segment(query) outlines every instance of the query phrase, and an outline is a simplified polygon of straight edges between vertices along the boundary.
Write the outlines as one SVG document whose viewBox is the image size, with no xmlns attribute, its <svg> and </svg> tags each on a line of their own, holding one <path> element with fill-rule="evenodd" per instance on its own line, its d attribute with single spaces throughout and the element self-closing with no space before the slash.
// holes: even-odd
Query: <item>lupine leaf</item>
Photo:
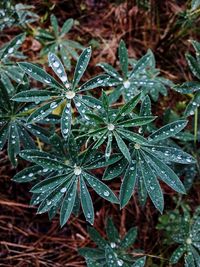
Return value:
<svg viewBox="0 0 200 267">
<path fill-rule="evenodd" d="M 34 64 L 25 62 L 22 62 L 18 63 L 21 69 L 30 76 L 34 79 L 43 83 L 54 88 L 56 88 L 61 89 L 62 87 L 55 79 L 41 68 Z"/>
<path fill-rule="evenodd" d="M 103 239 L 97 230 L 92 227 L 88 227 L 87 229 L 91 239 L 99 246 L 97 247 L 104 249 L 105 247 L 108 243 L 105 239 Z"/>
<path fill-rule="evenodd" d="M 147 257 L 143 257 L 136 260 L 136 262 L 130 267 L 144 267 L 145 266 L 146 258 Z"/>
<path fill-rule="evenodd" d="M 156 131 L 151 134 L 148 139 L 151 141 L 155 142 L 169 138 L 174 136 L 178 133 L 183 129 L 184 129 L 188 122 L 187 120 L 180 120 L 173 122 L 166 125 L 162 127 Z"/>
<path fill-rule="evenodd" d="M 67 139 L 71 131 L 71 122 L 72 118 L 71 109 L 71 104 L 72 103 L 68 102 L 63 110 L 61 120 L 61 128 L 62 136 L 66 139 Z"/>
<path fill-rule="evenodd" d="M 68 33 L 71 29 L 73 25 L 74 21 L 71 17 L 70 19 L 67 19 L 63 25 L 61 31 L 61 35 Z"/>
<path fill-rule="evenodd" d="M 150 150 L 155 154 L 161 159 L 161 158 L 166 161 L 177 162 L 177 163 L 186 164 L 191 164 L 196 162 L 196 160 L 189 154 L 185 152 L 180 149 L 172 147 L 160 146 L 153 146 L 152 147 L 148 147 L 144 148 L 149 150 L 148 151 Z"/>
<path fill-rule="evenodd" d="M 118 146 L 120 150 L 126 159 L 130 162 L 131 160 L 131 158 L 129 150 L 127 146 L 121 137 L 115 132 L 114 135 Z"/>
<path fill-rule="evenodd" d="M 163 194 L 159 184 L 155 175 L 148 163 L 146 161 L 144 157 L 142 157 L 142 161 L 139 161 L 139 164 L 141 172 L 146 189 L 152 201 L 157 209 L 162 213 L 164 205 L 164 203 Z"/>
<path fill-rule="evenodd" d="M 80 80 L 86 69 L 90 59 L 91 55 L 91 48 L 89 47 L 85 49 L 84 50 L 80 56 L 77 63 L 75 70 L 74 77 L 72 84 L 73 88 L 75 88 Z"/>
<path fill-rule="evenodd" d="M 63 99 L 59 98 L 58 98 L 54 100 L 46 104 L 45 104 L 37 109 L 28 117 L 27 121 L 28 123 L 33 122 L 37 122 L 43 119 L 48 116 L 48 115 L 52 113 L 52 111 L 58 107 L 63 101 Z"/>
<path fill-rule="evenodd" d="M 81 178 L 80 181 L 80 194 L 81 204 L 86 221 L 87 221 L 91 224 L 95 223 L 94 222 L 94 210 L 92 200 L 85 183 L 83 178 Z"/>
<path fill-rule="evenodd" d="M 100 75 L 99 75 L 91 79 L 82 85 L 79 89 L 80 92 L 85 91 L 93 89 L 100 86 L 106 86 L 108 81 L 110 77 L 108 75 L 102 74 Z"/>
<path fill-rule="evenodd" d="M 122 81 L 122 79 L 117 71 L 110 65 L 106 63 L 98 63 L 97 66 L 101 67 L 106 73 L 115 78 L 118 79 L 120 78 Z"/>
<path fill-rule="evenodd" d="M 120 63 L 121 68 L 123 73 L 125 77 L 127 77 L 128 69 L 128 54 L 126 46 L 123 40 L 121 40 L 119 46 L 119 51 L 118 51 Z"/>
<path fill-rule="evenodd" d="M 56 19 L 55 15 L 51 14 L 50 18 L 52 27 L 53 27 L 54 32 L 57 36 L 59 28 L 57 18 Z"/>
<path fill-rule="evenodd" d="M 61 227 L 67 222 L 72 212 L 74 205 L 76 197 L 77 185 L 78 180 L 76 177 L 71 183 L 67 191 L 61 207 L 60 214 L 60 221 Z"/>
<path fill-rule="evenodd" d="M 136 183 L 136 172 L 137 174 L 136 166 L 135 162 L 131 162 L 127 168 L 125 173 L 123 179 L 120 189 L 120 197 L 119 195 L 120 203 L 120 207 L 122 208 L 127 204 L 131 197 L 133 193 L 134 188 Z"/>
<path fill-rule="evenodd" d="M 115 226 L 112 219 L 109 217 L 108 216 L 106 227 L 106 231 L 109 241 L 114 242 L 118 242 L 119 240 L 119 235 L 118 231 Z"/>
<path fill-rule="evenodd" d="M 110 188 L 102 182 L 93 176 L 88 173 L 85 173 L 84 171 L 83 175 L 84 177 L 95 192 L 103 198 L 104 198 L 112 203 L 118 203 L 118 199 L 117 198 Z"/>
<path fill-rule="evenodd" d="M 140 100 L 141 96 L 139 93 L 138 95 L 137 95 L 122 107 L 117 114 L 117 115 L 113 122 L 115 122 L 121 117 L 122 113 L 124 117 L 125 115 L 130 113 L 135 107 Z"/>
<path fill-rule="evenodd" d="M 150 164 L 155 170 L 156 173 L 160 178 L 162 180 L 172 188 L 176 191 L 180 193 L 185 193 L 185 189 L 182 183 L 178 177 L 171 168 L 170 168 L 164 163 L 157 158 L 151 153 L 147 154 L 149 155 L 148 159 Z"/>
<path fill-rule="evenodd" d="M 53 96 L 54 96 L 58 95 L 54 92 L 45 90 L 29 90 L 27 91 L 23 91 L 18 93 L 12 97 L 12 100 L 19 102 L 41 102 L 49 99 Z"/>
<path fill-rule="evenodd" d="M 49 52 L 48 57 L 49 64 L 58 77 L 63 83 L 67 83 L 68 81 L 68 79 L 63 65 L 59 58 L 53 53 Z"/>
<path fill-rule="evenodd" d="M 118 260 L 117 256 L 114 252 L 112 248 L 108 245 L 107 245 L 105 249 L 106 262 L 108 266 L 109 267 L 119 266 L 118 264 Z"/>
<path fill-rule="evenodd" d="M 137 228 L 133 227 L 135 228 L 131 228 L 124 237 L 120 243 L 120 247 L 123 248 L 128 248 L 135 242 L 137 235 Z"/>
<path fill-rule="evenodd" d="M 12 179 L 12 180 L 17 182 L 20 183 L 28 182 L 33 180 L 37 179 L 37 175 L 38 175 L 40 170 L 42 170 L 42 167 L 38 166 L 33 166 L 26 168 L 16 174 Z"/>
</svg>

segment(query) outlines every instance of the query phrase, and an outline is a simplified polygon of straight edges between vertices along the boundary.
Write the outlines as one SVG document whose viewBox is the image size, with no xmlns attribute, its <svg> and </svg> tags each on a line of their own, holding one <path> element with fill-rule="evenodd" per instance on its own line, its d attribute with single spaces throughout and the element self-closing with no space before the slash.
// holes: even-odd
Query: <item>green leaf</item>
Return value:
<svg viewBox="0 0 200 267">
<path fill-rule="evenodd" d="M 58 77 L 64 84 L 68 84 L 68 80 L 67 75 L 66 73 L 63 65 L 59 58 L 53 53 L 49 52 L 48 56 L 48 60 L 49 64 L 55 73 Z"/>
<path fill-rule="evenodd" d="M 199 8 L 200 4 L 200 0 L 192 0 L 191 5 L 191 9 L 192 11 L 198 8 Z"/>
<path fill-rule="evenodd" d="M 127 204 L 131 197 L 133 193 L 134 188 L 136 183 L 136 175 L 137 171 L 135 162 L 133 160 L 126 169 L 122 183 L 120 189 L 120 197 L 119 195 L 120 203 L 120 207 L 122 208 Z"/>
<path fill-rule="evenodd" d="M 39 67 L 35 64 L 24 62 L 23 62 L 18 63 L 18 64 L 22 70 L 34 79 L 43 83 L 53 88 L 62 89 L 62 85 L 57 82 L 52 76 L 47 73 L 41 68 Z"/>
<path fill-rule="evenodd" d="M 191 164 L 196 162 L 196 160 L 189 154 L 185 152 L 180 149 L 172 147 L 160 146 L 156 146 L 148 147 L 144 148 L 146 150 L 147 148 L 149 152 L 155 154 L 161 159 L 165 160 L 167 162 L 174 162 L 182 164 Z"/>
<path fill-rule="evenodd" d="M 76 65 L 73 81 L 72 83 L 73 89 L 75 89 L 80 80 L 84 73 L 88 65 L 91 55 L 91 47 L 87 47 L 89 48 L 84 49 L 78 60 L 77 64 Z"/>
<path fill-rule="evenodd" d="M 140 126 L 148 124 L 156 119 L 156 117 L 152 116 L 147 116 L 145 117 L 141 116 L 143 117 L 138 117 L 117 123 L 117 126 L 128 127 L 133 127 Z"/>
<path fill-rule="evenodd" d="M 126 163 L 127 165 L 127 160 L 125 158 L 121 158 L 123 159 L 114 164 L 108 167 L 105 171 L 103 176 L 103 180 L 110 180 L 120 175 L 124 170 L 127 166 Z"/>
<path fill-rule="evenodd" d="M 58 94 L 56 93 L 51 91 L 43 90 L 30 90 L 26 91 L 23 91 L 18 93 L 12 97 L 12 100 L 19 102 L 40 102 L 48 100 L 53 96 L 55 96 Z"/>
<path fill-rule="evenodd" d="M 98 195 L 107 200 L 111 202 L 112 203 L 117 203 L 119 202 L 118 199 L 109 187 L 99 180 L 93 176 L 88 173 L 84 172 L 83 175 L 83 176 L 87 181 L 88 183 Z"/>
<path fill-rule="evenodd" d="M 186 59 L 191 71 L 195 77 L 198 77 L 196 78 L 200 79 L 200 68 L 199 64 L 195 58 L 189 54 L 187 54 L 186 57 Z"/>
<path fill-rule="evenodd" d="M 124 249 L 126 249 L 133 245 L 136 239 L 137 235 L 137 228 L 135 227 L 131 228 L 130 229 L 120 243 L 120 247 Z"/>
<path fill-rule="evenodd" d="M 107 83 L 110 77 L 109 76 L 105 74 L 100 74 L 102 75 L 99 75 L 89 80 L 82 85 L 81 86 L 79 89 L 80 92 L 81 90 L 81 92 L 93 89 L 99 87 L 107 86 Z"/>
<path fill-rule="evenodd" d="M 90 157 L 90 161 L 89 164 L 85 165 L 84 166 L 85 170 L 86 168 L 87 170 L 100 168 L 108 166 L 117 162 L 122 158 L 122 155 L 120 154 L 114 154 L 108 159 L 107 159 L 103 156 L 99 157 L 95 155 L 94 154 L 94 159 L 93 161 Z"/>
<path fill-rule="evenodd" d="M 147 162 L 144 156 L 142 156 L 142 160 L 139 161 L 140 170 L 142 175 L 143 180 L 146 188 L 147 192 L 156 208 L 162 213 L 163 212 L 164 204 L 163 194 L 159 184 L 155 175 L 151 168 Z"/>
<path fill-rule="evenodd" d="M 173 122 L 166 125 L 162 127 L 156 131 L 154 132 L 148 137 L 149 141 L 154 142 L 155 142 L 169 138 L 174 136 L 178 133 L 183 129 L 184 129 L 188 122 L 187 120 L 179 120 L 174 122 Z"/>
<path fill-rule="evenodd" d="M 9 125 L 7 124 L 5 124 L 0 130 L 0 150 L 2 150 L 6 142 L 8 135 L 8 129 Z"/>
<path fill-rule="evenodd" d="M 38 178 L 37 176 L 39 175 L 40 171 L 41 169 L 42 171 L 42 167 L 38 166 L 33 166 L 26 168 L 16 174 L 12 179 L 14 181 L 18 183 L 22 183 L 32 181 Z"/>
<path fill-rule="evenodd" d="M 37 122 L 43 119 L 48 116 L 48 115 L 52 113 L 52 111 L 58 107 L 64 100 L 60 98 L 58 98 L 38 108 L 28 117 L 27 122 L 29 123 L 33 122 Z"/>
<path fill-rule="evenodd" d="M 97 247 L 104 249 L 105 247 L 108 243 L 106 240 L 102 238 L 98 231 L 92 227 L 87 227 L 87 229 L 91 239 L 99 246 Z"/>
<path fill-rule="evenodd" d="M 71 122 L 72 118 L 71 109 L 71 102 L 68 102 L 63 110 L 61 118 L 61 129 L 62 135 L 64 139 L 67 139 L 71 131 Z"/>
<path fill-rule="evenodd" d="M 185 117 L 186 116 L 194 115 L 194 114 L 196 110 L 200 105 L 200 92 L 197 92 L 194 96 L 192 100 L 191 100 L 186 108 L 185 112 L 184 113 Z"/>
<path fill-rule="evenodd" d="M 152 53 L 150 49 L 143 57 L 138 60 L 133 70 L 130 74 L 129 76 L 130 78 L 137 77 L 138 74 L 143 72 L 145 69 L 146 68 L 147 68 L 152 57 Z"/>
<path fill-rule="evenodd" d="M 67 174 L 63 175 L 60 175 L 52 177 L 45 179 L 37 184 L 31 188 L 30 192 L 35 193 L 39 193 L 47 191 L 54 189 L 64 182 L 65 181 L 69 180 L 71 177 L 72 176 L 67 176 Z"/>
<path fill-rule="evenodd" d="M 118 146 L 120 150 L 126 159 L 130 162 L 131 160 L 131 156 L 129 150 L 127 146 L 121 137 L 115 132 L 114 131 L 114 135 Z"/>
<path fill-rule="evenodd" d="M 185 245 L 182 245 L 178 247 L 173 253 L 170 259 L 170 263 L 172 264 L 176 264 L 183 255 L 186 249 Z"/>
<path fill-rule="evenodd" d="M 122 81 L 122 79 L 118 72 L 110 65 L 106 63 L 98 63 L 97 66 L 101 67 L 106 73 L 115 78 Z"/>
<path fill-rule="evenodd" d="M 178 177 L 174 172 L 173 170 L 160 160 L 151 153 L 148 153 L 148 157 L 149 163 L 153 168 L 158 176 L 159 176 L 161 180 L 165 182 L 165 183 L 176 191 L 183 194 L 185 193 L 185 189 L 184 186 Z"/>
<path fill-rule="evenodd" d="M 94 221 L 94 210 L 92 200 L 85 183 L 83 178 L 81 178 L 80 181 L 80 194 L 81 204 L 83 211 L 85 217 L 88 222 L 93 225 Z"/>
<path fill-rule="evenodd" d="M 9 127 L 8 140 L 8 156 L 10 160 L 13 165 L 13 166 L 17 166 L 17 155 L 19 154 L 20 148 L 20 144 L 19 135 L 18 131 L 17 126 L 15 123 L 11 123 Z"/>
<path fill-rule="evenodd" d="M 75 203 L 77 187 L 78 180 L 75 176 L 75 179 L 72 180 L 71 184 L 67 190 L 66 194 L 61 207 L 60 214 L 60 223 L 61 227 L 67 222 L 71 214 Z M 64 193 L 64 190 L 63 191 Z"/>
<path fill-rule="evenodd" d="M 119 45 L 119 49 L 118 53 L 119 55 L 120 65 L 121 69 L 124 75 L 124 77 L 127 77 L 128 71 L 128 54 L 126 46 L 124 41 L 122 40 L 121 40 Z"/>
<path fill-rule="evenodd" d="M 53 28 L 53 30 L 57 37 L 59 30 L 59 28 L 57 18 L 56 19 L 55 15 L 51 14 L 50 18 L 51 24 Z"/>
<path fill-rule="evenodd" d="M 118 242 L 120 238 L 119 235 L 118 231 L 115 226 L 112 219 L 109 217 L 108 216 L 106 227 L 106 233 L 108 238 L 110 242 Z"/>
<path fill-rule="evenodd" d="M 70 19 L 67 19 L 63 25 L 61 31 L 61 35 L 68 33 L 71 29 L 74 23 L 74 21 L 71 17 Z"/>
<path fill-rule="evenodd" d="M 137 143 L 141 145 L 148 145 L 148 143 L 146 139 L 142 136 L 133 132 L 128 130 L 120 129 L 118 128 L 116 131 L 122 136 L 126 139 L 135 143 Z"/>
<path fill-rule="evenodd" d="M 137 259 L 133 265 L 130 267 L 144 267 L 145 266 L 146 258 L 147 257 L 144 257 Z"/>
<path fill-rule="evenodd" d="M 107 262 L 108 267 L 110 267 L 119 266 L 118 261 L 118 259 L 116 253 L 115 254 L 113 250 L 108 244 L 105 248 L 106 264 Z"/>
<path fill-rule="evenodd" d="M 130 113 L 131 111 L 132 113 L 132 111 L 140 100 L 141 99 L 141 95 L 139 94 L 137 95 L 124 105 L 119 111 L 113 122 L 116 122 L 120 117 L 121 119 L 122 114 L 124 116 Z"/>
</svg>

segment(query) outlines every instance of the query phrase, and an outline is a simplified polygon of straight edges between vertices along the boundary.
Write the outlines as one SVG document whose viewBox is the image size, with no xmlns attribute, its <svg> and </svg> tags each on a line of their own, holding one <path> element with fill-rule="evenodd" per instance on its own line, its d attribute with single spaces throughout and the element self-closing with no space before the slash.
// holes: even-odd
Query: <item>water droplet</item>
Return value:
<svg viewBox="0 0 200 267">
<path fill-rule="evenodd" d="M 67 99 L 73 99 L 75 96 L 75 92 L 73 91 L 69 91 L 65 93 L 67 94 L 66 95 Z"/>
<path fill-rule="evenodd" d="M 108 197 L 110 194 L 110 192 L 108 191 L 104 191 L 103 194 L 104 196 Z"/>
<path fill-rule="evenodd" d="M 61 193 L 65 193 L 67 189 L 68 188 L 64 187 L 60 190 Z"/>
</svg>

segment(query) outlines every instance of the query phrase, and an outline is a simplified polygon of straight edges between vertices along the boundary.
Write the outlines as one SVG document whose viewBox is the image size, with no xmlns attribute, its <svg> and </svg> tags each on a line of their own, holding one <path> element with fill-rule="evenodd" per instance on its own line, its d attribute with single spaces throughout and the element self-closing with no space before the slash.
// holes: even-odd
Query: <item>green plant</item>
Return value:
<svg viewBox="0 0 200 267">
<path fill-rule="evenodd" d="M 27 121 L 28 122 L 35 122 L 39 121 L 47 116 L 60 105 L 61 105 L 63 102 L 64 106 L 61 118 L 61 131 L 64 138 L 68 137 L 71 131 L 72 113 L 72 104 L 76 104 L 75 105 L 80 115 L 86 120 L 89 120 L 85 113 L 91 113 L 90 107 L 95 107 L 96 105 L 95 99 L 82 95 L 83 92 L 93 89 L 100 86 L 105 86 L 110 76 L 104 75 L 99 75 L 86 82 L 82 86 L 77 86 L 84 73 L 86 69 L 90 59 L 91 55 L 91 48 L 86 48 L 82 53 L 79 58 L 77 63 L 72 82 L 69 82 L 63 64 L 55 54 L 49 53 L 48 57 L 50 66 L 54 72 L 62 82 L 62 85 L 50 75 L 41 68 L 34 64 L 30 63 L 23 62 L 19 63 L 20 68 L 26 73 L 33 78 L 47 85 L 49 87 L 46 89 L 54 89 L 52 90 L 30 90 L 23 92 L 19 93 L 13 97 L 13 100 L 20 102 L 31 102 L 40 103 L 39 107 L 35 109 L 33 113 L 32 112 Z M 42 105 L 41 107 L 41 103 L 45 103 Z"/>
<path fill-rule="evenodd" d="M 67 20 L 66 20 L 61 29 L 59 29 L 57 18 L 52 14 L 50 18 L 51 20 L 51 30 L 49 30 L 39 29 L 37 33 L 36 34 L 36 39 L 40 41 L 44 46 L 44 47 L 41 51 L 41 55 L 45 55 L 49 52 L 55 53 L 59 56 L 61 56 L 63 62 L 66 68 L 69 70 L 71 69 L 71 58 L 77 60 L 79 56 L 76 50 L 83 50 L 84 48 L 83 46 L 76 41 L 66 38 L 66 36 L 73 26 L 74 22 L 75 21 L 71 18 Z"/>
<path fill-rule="evenodd" d="M 52 69 L 62 82 L 61 84 L 41 68 L 31 63 L 21 62 L 19 64 L 20 68 L 31 77 L 47 85 L 46 90 L 26 90 L 18 93 L 12 97 L 12 100 L 24 103 L 32 103 L 32 109 L 26 122 L 34 124 L 41 121 L 49 115 L 60 105 L 62 111 L 60 123 L 62 135 L 67 142 L 72 133 L 75 137 L 75 140 L 83 142 L 82 149 L 76 152 L 77 158 L 77 163 L 73 161 L 72 165 L 68 164 L 68 159 L 73 156 L 75 149 L 67 148 L 68 158 L 63 158 L 48 155 L 44 152 L 35 150 L 21 152 L 20 156 L 36 164 L 45 169 L 56 170 L 61 172 L 62 176 L 59 180 L 50 174 L 41 184 L 50 182 L 47 193 L 45 192 L 38 196 L 39 201 L 33 201 L 34 204 L 42 202 L 39 208 L 39 212 L 49 211 L 51 207 L 57 208 L 61 205 L 60 201 L 63 195 L 60 187 L 66 187 L 66 198 L 69 198 L 68 190 L 74 197 L 72 202 L 68 202 L 66 219 L 61 219 L 62 225 L 66 222 L 73 208 L 75 197 L 75 193 L 70 192 L 78 186 L 83 187 L 86 192 L 82 205 L 86 219 L 92 224 L 94 219 L 93 212 L 92 203 L 84 181 L 97 190 L 89 181 L 86 166 L 91 164 L 92 166 L 92 160 L 85 165 L 78 160 L 78 155 L 90 153 L 101 153 L 105 159 L 102 165 L 97 163 L 97 167 L 107 167 L 103 176 L 103 180 L 109 180 L 115 177 L 123 176 L 119 197 L 121 209 L 127 204 L 137 184 L 140 200 L 143 205 L 146 201 L 147 195 L 149 195 L 156 208 L 162 213 L 164 205 L 163 193 L 158 181 L 158 177 L 173 189 L 180 193 L 185 193 L 184 187 L 178 177 L 168 165 L 172 162 L 187 164 L 195 163 L 195 159 L 184 151 L 171 145 L 164 145 L 165 140 L 175 136 L 186 126 L 187 120 L 178 120 L 164 126 L 157 130 L 152 131 L 152 133 L 146 137 L 142 134 L 135 133 L 135 129 L 146 126 L 156 118 L 152 116 L 145 116 L 145 112 L 152 113 L 147 108 L 150 102 L 147 96 L 143 101 L 143 105 L 138 116 L 137 106 L 143 95 L 138 94 L 120 108 L 110 108 L 109 101 L 104 91 L 100 100 L 86 94 L 91 89 L 101 86 L 109 86 L 111 78 L 106 74 L 99 75 L 86 82 L 82 86 L 77 86 L 80 80 L 87 67 L 91 54 L 91 48 L 86 48 L 79 57 L 75 70 L 72 82 L 69 82 L 63 66 L 61 62 L 55 54 L 49 53 L 49 63 Z M 116 152 L 120 153 L 114 161 L 112 159 Z M 81 169 L 76 178 L 76 166 Z M 103 196 L 103 189 L 95 192 Z M 29 171 L 25 170 L 25 178 Z M 98 179 L 96 183 L 102 184 Z M 83 175 L 82 170 L 81 164 L 83 164 Z M 112 199 L 116 204 L 117 200 Z M 91 218 L 87 217 L 88 212 Z M 56 172 L 56 176 L 60 174 Z M 66 186 L 62 185 L 66 182 Z M 86 175 L 84 172 L 85 167 Z"/>
<path fill-rule="evenodd" d="M 144 96 L 148 93 L 157 102 L 159 93 L 166 95 L 167 93 L 166 86 L 173 86 L 173 83 L 166 79 L 158 76 L 159 72 L 155 67 L 155 59 L 153 54 L 151 50 L 150 50 L 141 58 L 137 61 L 128 59 L 128 52 L 125 44 L 122 40 L 119 45 L 118 54 L 122 75 L 119 74 L 117 70 L 110 65 L 106 63 L 100 63 L 98 64 L 105 72 L 111 76 L 109 83 L 109 86 L 116 87 L 113 91 L 109 96 L 109 102 L 112 103 L 118 100 L 121 95 L 124 97 L 125 101 L 127 101 L 136 95 L 140 92 Z M 133 69 L 129 72 L 129 61 Z"/>
<path fill-rule="evenodd" d="M 175 265 L 184 254 L 185 260 L 185 267 L 196 267 L 200 266 L 200 255 L 199 251 L 200 247 L 200 210 L 198 209 L 197 209 L 192 218 L 189 213 L 188 213 L 181 217 L 180 223 L 173 233 L 172 237 L 175 242 L 179 244 L 179 246 L 173 253 L 171 257 L 170 262 Z"/>
<path fill-rule="evenodd" d="M 13 165 L 13 166 L 17 166 L 17 156 L 20 151 L 21 145 L 27 149 L 35 148 L 37 147 L 33 139 L 33 136 L 39 138 L 42 142 L 47 143 L 49 142 L 48 138 L 49 134 L 47 130 L 38 125 L 29 123 L 26 122 L 28 114 L 30 114 L 31 110 L 31 105 L 18 103 L 11 100 L 12 96 L 18 92 L 22 92 L 29 89 L 29 84 L 27 80 L 24 80 L 22 84 L 14 86 L 8 78 L 4 77 L 3 82 L 0 81 L 0 150 L 2 150 L 7 141 L 7 149 L 9 158 Z M 54 116 L 52 118 L 51 116 L 40 122 L 44 124 L 49 122 L 54 123 L 58 121 Z"/>
<path fill-rule="evenodd" d="M 39 20 L 39 16 L 35 13 L 31 11 L 35 7 L 31 5 L 21 4 L 23 3 L 14 4 L 13 1 L 7 0 L 3 0 L 0 4 L 0 28 L 1 32 L 4 28 L 9 28 L 15 25 L 16 26 L 23 27 L 21 28 L 26 29 L 30 23 L 32 23 L 38 20 Z"/>
<path fill-rule="evenodd" d="M 22 81 L 24 74 L 16 64 L 16 62 L 12 60 L 15 59 L 24 59 L 25 57 L 22 52 L 18 51 L 18 50 L 22 44 L 25 38 L 25 34 L 20 34 L 14 38 L 9 42 L 4 45 L 0 48 L 0 79 L 3 81 L 8 79 L 9 76 L 12 80 L 13 80 L 19 83 L 20 82 Z"/>
<path fill-rule="evenodd" d="M 131 256 L 134 254 L 130 249 L 136 241 L 137 233 L 137 228 L 135 227 L 129 229 L 129 230 L 123 238 L 121 238 L 111 218 L 108 218 L 105 230 L 107 235 L 107 239 L 104 239 L 98 231 L 94 228 L 88 226 L 88 232 L 90 237 L 96 244 L 99 248 L 92 248 L 86 247 L 79 249 L 79 252 L 85 259 L 88 267 L 115 267 L 119 266 L 128 267 L 144 267 L 146 259 L 146 257 L 142 257 L 140 258 Z M 135 253 L 141 254 L 138 249 Z"/>
<path fill-rule="evenodd" d="M 191 94 L 195 93 L 192 99 L 187 106 L 186 110 L 185 111 L 185 116 L 187 116 L 194 115 L 196 110 L 197 110 L 200 105 L 200 82 L 198 81 L 189 81 L 175 87 L 176 88 L 174 89 L 183 94 Z M 186 59 L 188 63 L 188 65 L 191 71 L 195 78 L 200 79 L 200 43 L 194 40 L 191 40 L 191 42 L 195 50 L 196 54 L 196 58 L 189 54 L 186 54 Z"/>
</svg>

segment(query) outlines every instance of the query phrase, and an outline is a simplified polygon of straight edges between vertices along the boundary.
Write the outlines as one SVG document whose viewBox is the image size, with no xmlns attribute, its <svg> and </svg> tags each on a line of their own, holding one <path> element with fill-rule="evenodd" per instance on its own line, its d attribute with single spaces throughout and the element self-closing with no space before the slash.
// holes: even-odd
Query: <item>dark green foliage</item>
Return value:
<svg viewBox="0 0 200 267">
<path fill-rule="evenodd" d="M 107 239 L 104 239 L 96 229 L 88 226 L 88 232 L 91 239 L 95 242 L 98 247 L 96 248 L 92 248 L 86 247 L 79 249 L 79 252 L 85 259 L 88 267 L 96 266 L 109 267 L 115 267 L 119 266 L 130 267 L 144 267 L 146 259 L 146 257 L 139 258 L 135 258 L 130 254 L 128 253 L 136 240 L 137 234 L 137 228 L 134 227 L 129 230 L 124 237 L 121 238 L 112 220 L 109 217 L 107 220 L 107 224 L 105 229 L 107 234 Z"/>
<path fill-rule="evenodd" d="M 74 20 L 71 18 L 65 21 L 65 22 L 62 27 L 62 28 L 59 27 L 57 18 L 52 14 L 50 19 L 51 21 L 51 29 L 49 30 L 39 29 L 37 34 L 36 35 L 36 39 L 40 41 L 44 46 L 44 47 L 41 52 L 41 55 L 45 55 L 49 52 L 55 53 L 62 58 L 62 60 L 66 68 L 69 70 L 71 69 L 71 58 L 78 60 L 79 55 L 78 54 L 76 50 L 83 50 L 84 48 L 81 44 L 76 41 L 70 40 L 67 36 L 68 32 L 70 31 L 74 24 Z"/>
</svg>

